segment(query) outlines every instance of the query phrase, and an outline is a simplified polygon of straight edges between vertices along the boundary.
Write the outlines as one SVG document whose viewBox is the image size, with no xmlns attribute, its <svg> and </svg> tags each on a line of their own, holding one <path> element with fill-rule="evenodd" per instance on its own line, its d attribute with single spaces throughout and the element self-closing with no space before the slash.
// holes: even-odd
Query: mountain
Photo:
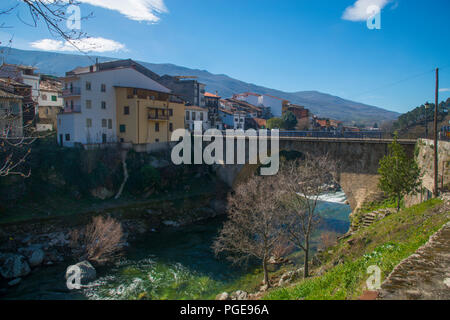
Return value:
<svg viewBox="0 0 450 320">
<path fill-rule="evenodd" d="M 171 64 L 156 64 L 137 61 L 143 65 L 158 74 L 197 76 L 199 81 L 207 85 L 207 90 L 211 92 L 217 91 L 223 97 L 231 97 L 233 93 L 252 92 L 263 94 L 268 94 L 288 100 L 293 103 L 305 106 L 318 116 L 331 118 L 343 121 L 347 123 L 365 123 L 371 125 L 375 122 L 380 123 L 384 121 L 395 120 L 400 114 L 377 107 L 343 99 L 339 97 L 315 91 L 302 91 L 290 93 L 264 87 L 234 79 L 224 74 L 213 74 L 205 70 L 192 69 Z M 96 58 L 101 62 L 109 61 L 115 59 L 106 57 L 55 53 L 49 52 L 20 50 L 12 48 L 0 48 L 6 62 L 16 64 L 32 65 L 38 68 L 40 73 L 62 76 L 65 72 L 80 66 L 86 66 L 95 63 Z"/>
</svg>

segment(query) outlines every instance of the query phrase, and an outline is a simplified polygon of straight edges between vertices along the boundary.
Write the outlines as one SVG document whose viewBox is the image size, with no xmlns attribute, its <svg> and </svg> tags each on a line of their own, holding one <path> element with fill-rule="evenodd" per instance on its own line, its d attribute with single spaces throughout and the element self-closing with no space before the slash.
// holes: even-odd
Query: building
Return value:
<svg viewBox="0 0 450 320">
<path fill-rule="evenodd" d="M 261 107 L 257 107 L 249 103 L 235 99 L 231 98 L 226 100 L 232 104 L 232 109 L 235 110 L 243 111 L 243 112 L 247 113 L 247 117 L 260 118 L 263 116 L 263 111 Z"/>
<path fill-rule="evenodd" d="M 283 105 L 283 115 L 287 112 L 292 112 L 295 116 L 297 120 L 296 130 L 310 130 L 313 126 L 313 117 L 309 110 L 302 106 L 297 105 L 288 103 L 290 104 Z"/>
<path fill-rule="evenodd" d="M 201 126 L 204 131 L 209 129 L 210 127 L 208 119 L 208 109 L 199 107 L 197 106 L 186 106 L 185 109 L 185 128 L 189 130 L 190 131 L 194 131 L 195 125 L 195 123 L 200 121 L 202 126 Z"/>
<path fill-rule="evenodd" d="M 313 120 L 313 127 L 315 130 L 324 131 L 341 131 L 344 129 L 343 124 L 343 122 L 337 120 L 321 118 L 314 117 Z"/>
<path fill-rule="evenodd" d="M 246 112 L 242 111 L 237 111 L 233 113 L 233 120 L 234 129 L 237 130 L 244 130 L 246 129 L 245 125 L 245 121 L 247 117 L 248 116 Z"/>
<path fill-rule="evenodd" d="M 9 78 L 21 83 L 25 84 L 31 87 L 32 91 L 31 95 L 34 102 L 38 102 L 39 93 L 40 89 L 40 76 L 34 72 L 38 69 L 36 67 L 20 65 L 10 64 L 2 64 L 0 67 L 0 77 L 5 78 Z"/>
<path fill-rule="evenodd" d="M 248 92 L 247 93 L 237 94 L 233 95 L 233 99 L 244 101 L 255 106 L 260 107 L 264 107 L 270 109 L 271 115 L 275 117 L 282 117 L 282 112 L 283 106 L 289 103 L 289 101 L 284 99 L 273 96 L 266 94 L 259 94 Z"/>
<path fill-rule="evenodd" d="M 6 90 L 14 94 L 14 95 L 22 97 L 22 112 L 21 110 L 22 116 L 22 127 L 30 127 L 33 125 L 35 118 L 35 108 L 36 104 L 33 100 L 32 95 L 32 86 L 17 81 L 10 78 L 0 78 L 0 87 L 7 88 Z"/>
<path fill-rule="evenodd" d="M 266 119 L 256 118 L 246 118 L 245 121 L 245 125 L 246 129 L 253 129 L 257 130 L 262 129 L 266 129 L 267 127 L 267 121 Z"/>
<path fill-rule="evenodd" d="M 205 89 L 206 85 L 201 83 L 196 80 L 196 77 L 182 76 L 175 77 L 167 75 L 165 75 L 156 80 L 156 81 L 168 88 L 175 94 L 185 101 L 187 105 L 199 106 L 200 107 L 205 107 L 205 97 L 204 99 Z"/>
<path fill-rule="evenodd" d="M 216 94 L 205 92 L 204 96 L 205 102 L 205 104 L 208 109 L 208 120 L 211 127 L 211 128 L 222 129 L 223 125 L 219 114 L 220 101 L 221 97 L 216 93 Z"/>
<path fill-rule="evenodd" d="M 6 84 L 0 81 L 0 137 L 6 138 L 23 137 L 23 128 L 22 109 L 23 97 L 18 95 L 14 94 L 14 87 Z"/>
<path fill-rule="evenodd" d="M 220 108 L 219 109 L 219 116 L 220 116 L 223 127 L 223 129 L 234 129 L 234 124 L 235 126 L 234 119 L 234 111 L 228 109 Z"/>
<path fill-rule="evenodd" d="M 126 143 L 131 143 L 135 145 L 163 142 L 167 142 L 171 140 L 171 135 L 174 130 L 184 128 L 184 120 L 185 108 L 184 101 L 178 98 L 169 92 L 125 86 L 115 86 L 116 105 L 117 131 L 119 142 Z"/>
<path fill-rule="evenodd" d="M 40 95 L 38 99 L 38 108 L 36 125 L 37 131 L 49 131 L 53 130 L 57 128 L 57 115 L 61 112 L 64 107 L 64 102 L 62 96 L 62 83 L 56 79 L 52 77 L 48 76 L 41 76 L 40 87 Z"/>
<path fill-rule="evenodd" d="M 128 99 L 123 98 L 123 91 L 129 88 L 135 88 L 137 93 L 141 90 L 149 90 L 160 94 L 165 94 L 164 99 L 169 96 L 170 90 L 153 79 L 157 79 L 157 75 L 132 60 L 121 60 L 98 64 L 83 68 L 78 68 L 67 73 L 62 79 L 64 83 L 63 96 L 65 103 L 63 112 L 58 115 L 58 140 L 61 145 L 71 147 L 77 144 L 85 145 L 90 144 L 115 143 L 119 141 L 119 124 L 117 120 L 118 112 L 125 112 L 125 107 L 140 104 L 142 100 L 134 94 Z M 136 142 L 161 140 L 162 130 L 157 136 L 144 138 L 140 136 L 141 128 L 136 128 L 136 135 L 128 131 L 132 128 L 127 126 L 127 122 L 121 136 L 124 141 L 127 137 L 133 142 L 133 137 L 137 137 Z M 140 117 L 142 110 L 139 105 L 137 113 Z M 140 123 L 136 121 L 132 126 L 136 126 Z M 155 104 L 155 108 L 160 108 L 159 104 Z M 145 94 L 152 101 L 152 97 Z M 151 121 L 146 115 L 146 120 Z M 181 118 L 183 119 L 184 109 Z M 184 128 L 184 122 L 181 127 Z M 123 90 L 116 89 L 123 88 Z"/>
</svg>

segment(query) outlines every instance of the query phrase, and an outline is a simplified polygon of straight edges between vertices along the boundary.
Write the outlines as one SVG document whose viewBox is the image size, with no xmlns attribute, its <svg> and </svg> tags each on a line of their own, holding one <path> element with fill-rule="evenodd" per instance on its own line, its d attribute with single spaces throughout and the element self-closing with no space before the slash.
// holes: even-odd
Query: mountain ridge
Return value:
<svg viewBox="0 0 450 320">
<path fill-rule="evenodd" d="M 233 93 L 252 92 L 260 94 L 268 94 L 279 97 L 304 106 L 318 116 L 330 118 L 350 123 L 362 123 L 370 125 L 376 122 L 380 123 L 386 121 L 395 120 L 401 114 L 381 108 L 349 100 L 336 96 L 314 90 L 291 92 L 286 92 L 257 85 L 232 78 L 224 74 L 213 74 L 206 70 L 194 69 L 169 63 L 163 63 L 159 64 L 136 61 L 161 76 L 165 74 L 172 75 L 182 75 L 197 76 L 199 81 L 207 85 L 207 90 L 213 92 L 217 91 L 222 97 L 231 97 Z M 110 61 L 116 59 L 100 56 L 92 56 L 90 59 L 87 55 L 69 54 L 52 52 L 20 50 L 20 49 L 0 47 L 0 51 L 4 57 L 4 61 L 8 63 L 29 65 L 37 67 L 41 73 L 63 76 L 65 72 L 80 66 L 86 66 L 91 64 L 97 59 L 101 62 Z"/>
</svg>

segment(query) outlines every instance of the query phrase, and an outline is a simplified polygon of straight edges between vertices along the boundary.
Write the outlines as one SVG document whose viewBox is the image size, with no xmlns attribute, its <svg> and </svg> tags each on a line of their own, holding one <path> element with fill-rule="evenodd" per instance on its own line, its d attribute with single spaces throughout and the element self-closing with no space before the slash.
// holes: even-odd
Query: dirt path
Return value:
<svg viewBox="0 0 450 320">
<path fill-rule="evenodd" d="M 450 221 L 441 230 L 431 237 L 427 244 L 418 249 L 416 253 L 401 262 L 392 272 L 382 285 L 382 289 L 379 294 L 379 299 L 388 300 L 450 300 Z"/>
</svg>

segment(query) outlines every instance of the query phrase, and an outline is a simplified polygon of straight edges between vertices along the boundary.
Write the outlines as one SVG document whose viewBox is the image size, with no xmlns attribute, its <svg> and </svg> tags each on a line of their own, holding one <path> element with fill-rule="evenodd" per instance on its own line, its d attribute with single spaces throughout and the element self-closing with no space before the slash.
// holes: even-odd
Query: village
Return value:
<svg viewBox="0 0 450 320">
<path fill-rule="evenodd" d="M 196 77 L 186 76 L 160 76 L 135 61 L 128 59 L 95 64 L 67 71 L 64 77 L 41 74 L 36 67 L 4 63 L 0 69 L 0 90 L 1 108 L 11 116 L 0 125 L 4 134 L 12 138 L 24 136 L 24 128 L 40 133 L 51 132 L 56 133 L 58 144 L 65 147 L 83 146 L 90 147 L 121 143 L 136 146 L 143 146 L 171 141 L 171 134 L 178 129 L 193 131 L 196 123 L 205 131 L 212 128 L 220 130 L 275 129 L 284 129 L 291 132 L 326 132 L 334 134 L 346 132 L 357 132 L 364 130 L 375 132 L 381 131 L 378 127 L 362 129 L 354 126 L 347 126 L 341 121 L 316 116 L 308 108 L 274 96 L 249 92 L 235 94 L 231 97 L 225 98 L 221 97 L 218 92 L 208 92 L 205 84 L 199 82 Z"/>
</svg>

